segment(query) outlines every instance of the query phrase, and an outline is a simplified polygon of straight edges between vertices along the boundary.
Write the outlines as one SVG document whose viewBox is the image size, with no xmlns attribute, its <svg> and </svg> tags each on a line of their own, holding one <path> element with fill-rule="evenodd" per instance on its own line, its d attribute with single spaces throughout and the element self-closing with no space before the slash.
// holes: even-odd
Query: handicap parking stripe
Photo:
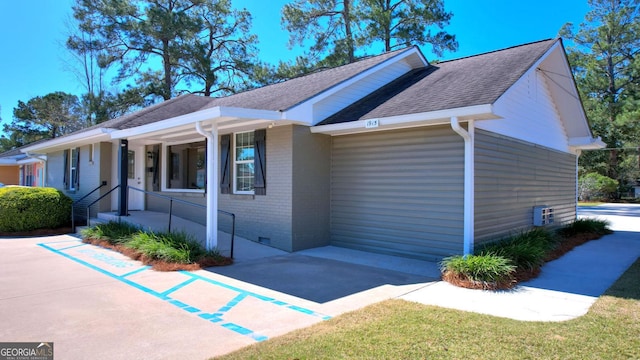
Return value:
<svg viewBox="0 0 640 360">
<path fill-rule="evenodd" d="M 118 275 L 63 251 L 86 245 L 85 243 L 77 244 L 79 240 L 65 242 L 76 242 L 75 245 L 59 248 L 55 244 L 61 242 L 42 243 L 36 245 L 101 273 L 169 303 L 183 310 L 196 315 L 203 319 L 239 334 L 260 342 L 268 339 L 266 335 L 259 334 L 241 325 L 223 320 L 223 316 L 236 306 L 242 303 L 246 298 L 250 297 L 304 314 L 326 320 L 332 317 L 317 312 L 266 296 L 249 291 L 186 271 L 180 271 L 179 273 L 185 275 L 188 279 L 163 292 L 157 291 L 126 278 L 151 268 L 147 265 L 122 275 Z M 239 294 L 214 313 L 208 313 L 181 301 L 171 298 L 171 294 L 197 281 L 202 281 L 208 284 L 224 288 Z M 110 249 L 96 248 L 102 251 L 111 253 Z M 102 257 L 111 257 L 103 253 Z"/>
</svg>

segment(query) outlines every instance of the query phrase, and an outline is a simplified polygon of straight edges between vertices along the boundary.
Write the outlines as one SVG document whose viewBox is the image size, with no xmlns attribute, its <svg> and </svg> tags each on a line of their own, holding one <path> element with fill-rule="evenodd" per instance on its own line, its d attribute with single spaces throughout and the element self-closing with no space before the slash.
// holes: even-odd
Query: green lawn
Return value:
<svg viewBox="0 0 640 360">
<path fill-rule="evenodd" d="M 524 322 L 418 304 L 399 300 L 389 300 L 335 318 L 240 350 L 220 359 L 467 359 L 640 359 L 640 258 L 593 306 L 585 316 L 567 322 Z"/>
</svg>

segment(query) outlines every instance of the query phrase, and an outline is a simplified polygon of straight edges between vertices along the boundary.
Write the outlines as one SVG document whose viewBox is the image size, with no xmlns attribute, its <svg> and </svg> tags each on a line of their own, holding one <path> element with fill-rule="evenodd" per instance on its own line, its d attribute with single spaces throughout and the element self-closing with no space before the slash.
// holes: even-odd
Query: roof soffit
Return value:
<svg viewBox="0 0 640 360">
<path fill-rule="evenodd" d="M 295 120 L 304 122 L 309 125 L 313 125 L 320 121 L 314 112 L 317 111 L 317 105 L 333 97 L 339 97 L 345 93 L 357 93 L 358 97 L 362 98 L 377 90 L 381 87 L 389 83 L 399 76 L 413 69 L 428 66 L 429 64 L 425 57 L 418 48 L 414 46 L 390 58 L 385 60 L 338 84 L 329 88 L 302 102 L 284 111 L 283 117 L 290 120 Z M 396 68 L 393 78 L 384 80 L 384 77 L 380 77 L 374 81 L 375 86 L 366 82 L 377 77 L 375 75 L 395 66 Z M 348 106 L 349 104 L 335 107 L 332 111 L 337 112 Z M 402 66 L 397 65 L 402 62 Z"/>
</svg>

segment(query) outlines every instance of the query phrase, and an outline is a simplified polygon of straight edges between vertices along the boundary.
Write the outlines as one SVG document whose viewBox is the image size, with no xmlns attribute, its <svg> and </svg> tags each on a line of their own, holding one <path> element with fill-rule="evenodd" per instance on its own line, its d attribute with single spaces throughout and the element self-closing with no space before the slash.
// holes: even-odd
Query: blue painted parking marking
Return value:
<svg viewBox="0 0 640 360">
<path fill-rule="evenodd" d="M 246 336 L 259 342 L 269 339 L 266 337 L 236 323 L 225 321 L 224 316 L 231 310 L 249 297 L 304 314 L 326 320 L 332 317 L 317 312 L 266 296 L 249 291 L 186 271 L 180 271 L 179 273 L 185 275 L 188 279 L 163 292 L 156 291 L 127 278 L 150 268 L 149 266 L 144 266 L 121 275 L 118 275 L 63 251 L 86 245 L 78 240 L 69 240 L 37 244 L 41 247 L 101 273 L 151 295 L 210 322 L 241 335 Z M 172 298 L 171 294 L 197 281 L 200 281 L 238 293 L 233 299 L 213 313 L 207 313 L 196 307 Z M 101 248 L 92 247 L 76 251 L 81 254 L 85 255 L 100 262 L 116 268 L 124 268 L 137 266 L 133 260 L 128 261 L 119 259 L 106 253 L 111 251 Z M 56 248 L 50 245 L 65 242 L 76 242 L 73 245 L 61 248 Z"/>
<path fill-rule="evenodd" d="M 193 282 L 197 280 L 198 279 L 191 278 L 193 279 L 189 279 L 173 287 L 161 293 L 162 296 L 165 296 L 170 294 L 176 291 Z"/>
<path fill-rule="evenodd" d="M 140 268 L 132 271 L 128 273 L 121 275 L 122 278 L 127 277 L 141 272 L 146 270 L 150 268 L 150 266 L 144 266 Z"/>
<path fill-rule="evenodd" d="M 60 251 L 67 250 L 73 248 L 89 245 L 85 243 L 80 243 L 82 244 L 78 244 L 62 248 L 58 249 Z"/>
</svg>

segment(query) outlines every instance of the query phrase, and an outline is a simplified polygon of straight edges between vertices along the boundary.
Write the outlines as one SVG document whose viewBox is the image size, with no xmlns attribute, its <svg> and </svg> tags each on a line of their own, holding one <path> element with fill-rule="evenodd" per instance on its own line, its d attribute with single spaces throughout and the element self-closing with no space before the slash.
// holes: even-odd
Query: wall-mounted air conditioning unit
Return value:
<svg viewBox="0 0 640 360">
<path fill-rule="evenodd" d="M 546 206 L 537 206 L 533 208 L 533 226 L 542 226 L 549 225 L 554 223 L 554 213 L 553 208 Z"/>
</svg>

